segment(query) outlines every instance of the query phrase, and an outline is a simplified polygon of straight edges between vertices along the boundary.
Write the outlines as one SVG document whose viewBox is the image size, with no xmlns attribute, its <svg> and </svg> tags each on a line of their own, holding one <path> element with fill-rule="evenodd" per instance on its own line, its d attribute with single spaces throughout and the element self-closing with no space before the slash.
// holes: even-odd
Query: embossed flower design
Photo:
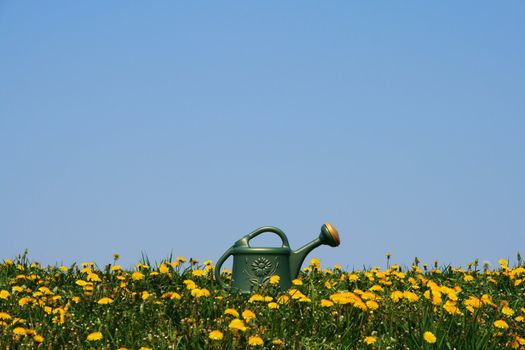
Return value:
<svg viewBox="0 0 525 350">
<path fill-rule="evenodd" d="M 265 258 L 259 258 L 254 261 L 253 261 L 251 265 L 254 272 L 258 277 L 266 276 L 270 273 L 272 265 L 270 261 Z"/>
</svg>

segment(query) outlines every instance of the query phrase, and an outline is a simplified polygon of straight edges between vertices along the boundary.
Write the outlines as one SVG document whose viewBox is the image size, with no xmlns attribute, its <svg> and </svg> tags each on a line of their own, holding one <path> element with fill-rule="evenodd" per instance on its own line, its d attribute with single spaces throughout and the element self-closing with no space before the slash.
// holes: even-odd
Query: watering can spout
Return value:
<svg viewBox="0 0 525 350">
<path fill-rule="evenodd" d="M 321 245 L 328 245 L 334 247 L 338 246 L 340 242 L 338 231 L 329 223 L 325 223 L 321 228 L 321 231 L 318 237 L 297 250 L 291 253 L 290 258 L 290 274 L 292 279 L 296 278 L 301 268 L 303 262 L 308 254 L 314 249 Z"/>
</svg>

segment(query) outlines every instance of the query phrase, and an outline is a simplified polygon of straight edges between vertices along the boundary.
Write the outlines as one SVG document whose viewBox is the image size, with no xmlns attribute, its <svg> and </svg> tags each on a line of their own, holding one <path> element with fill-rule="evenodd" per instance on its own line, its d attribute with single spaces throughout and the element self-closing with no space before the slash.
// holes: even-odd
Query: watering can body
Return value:
<svg viewBox="0 0 525 350">
<path fill-rule="evenodd" d="M 275 227 L 268 226 L 259 228 L 235 242 L 233 246 L 228 249 L 218 261 L 215 270 L 215 274 L 216 280 L 224 284 L 221 279 L 220 269 L 225 260 L 230 256 L 233 256 L 232 279 L 232 290 L 236 292 L 248 293 L 255 289 L 258 289 L 268 284 L 271 277 L 275 275 L 279 276 L 279 287 L 284 290 L 291 288 L 292 280 L 296 278 L 300 270 L 301 265 L 308 253 L 315 248 L 322 244 L 327 244 L 333 246 L 339 245 L 339 238 L 337 230 L 329 224 L 324 224 L 322 228 L 319 237 L 296 251 L 292 251 L 287 238 L 283 231 Z M 266 232 L 271 232 L 277 234 L 282 240 L 282 247 L 251 247 L 248 242 L 255 237 Z"/>
</svg>

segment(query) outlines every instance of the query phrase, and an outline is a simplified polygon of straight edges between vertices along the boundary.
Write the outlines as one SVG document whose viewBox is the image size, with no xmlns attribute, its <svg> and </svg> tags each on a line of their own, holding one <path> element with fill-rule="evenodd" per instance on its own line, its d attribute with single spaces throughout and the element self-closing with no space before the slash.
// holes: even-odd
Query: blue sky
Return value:
<svg viewBox="0 0 525 350">
<path fill-rule="evenodd" d="M 143 252 L 157 262 L 170 254 L 216 260 L 235 240 L 259 226 L 272 225 L 285 230 L 294 249 L 315 238 L 326 220 L 339 229 L 342 243 L 338 248 L 320 247 L 307 258 L 319 257 L 325 265 L 339 264 L 349 268 L 385 264 L 385 253 L 392 252 L 392 261 L 407 265 L 417 256 L 423 262 L 463 265 L 476 258 L 494 263 L 501 257 L 514 261 L 517 250 L 525 254 L 525 156 L 525 2 L 451 1 L 418 2 L 414 1 L 248 2 L 0 1 L 0 257 L 12 257 L 28 249 L 30 257 L 46 264 L 88 261 L 111 262 L 113 253 L 121 253 L 124 265 L 136 264 Z M 256 242 L 261 245 L 277 245 L 279 240 L 269 234 Z"/>
</svg>

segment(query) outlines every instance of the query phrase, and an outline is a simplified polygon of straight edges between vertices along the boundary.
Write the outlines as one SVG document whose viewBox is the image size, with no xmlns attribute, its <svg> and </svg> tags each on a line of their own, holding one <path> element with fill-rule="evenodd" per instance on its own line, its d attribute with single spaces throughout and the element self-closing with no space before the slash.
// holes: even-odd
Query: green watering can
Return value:
<svg viewBox="0 0 525 350">
<path fill-rule="evenodd" d="M 232 290 L 238 292 L 247 293 L 268 283 L 272 275 L 278 275 L 280 288 L 284 290 L 291 288 L 291 281 L 296 278 L 300 270 L 302 264 L 307 254 L 318 246 L 325 244 L 334 247 L 338 246 L 340 242 L 338 231 L 329 223 L 325 223 L 321 228 L 321 232 L 317 238 L 302 247 L 296 251 L 292 251 L 287 238 L 283 231 L 275 227 L 267 226 L 259 228 L 236 241 L 233 246 L 228 249 L 218 261 L 215 268 L 215 279 L 225 286 L 221 278 L 220 268 L 225 261 L 229 256 L 233 255 L 232 281 Z M 251 247 L 248 242 L 255 237 L 266 232 L 271 232 L 277 234 L 282 240 L 282 247 Z"/>
</svg>

